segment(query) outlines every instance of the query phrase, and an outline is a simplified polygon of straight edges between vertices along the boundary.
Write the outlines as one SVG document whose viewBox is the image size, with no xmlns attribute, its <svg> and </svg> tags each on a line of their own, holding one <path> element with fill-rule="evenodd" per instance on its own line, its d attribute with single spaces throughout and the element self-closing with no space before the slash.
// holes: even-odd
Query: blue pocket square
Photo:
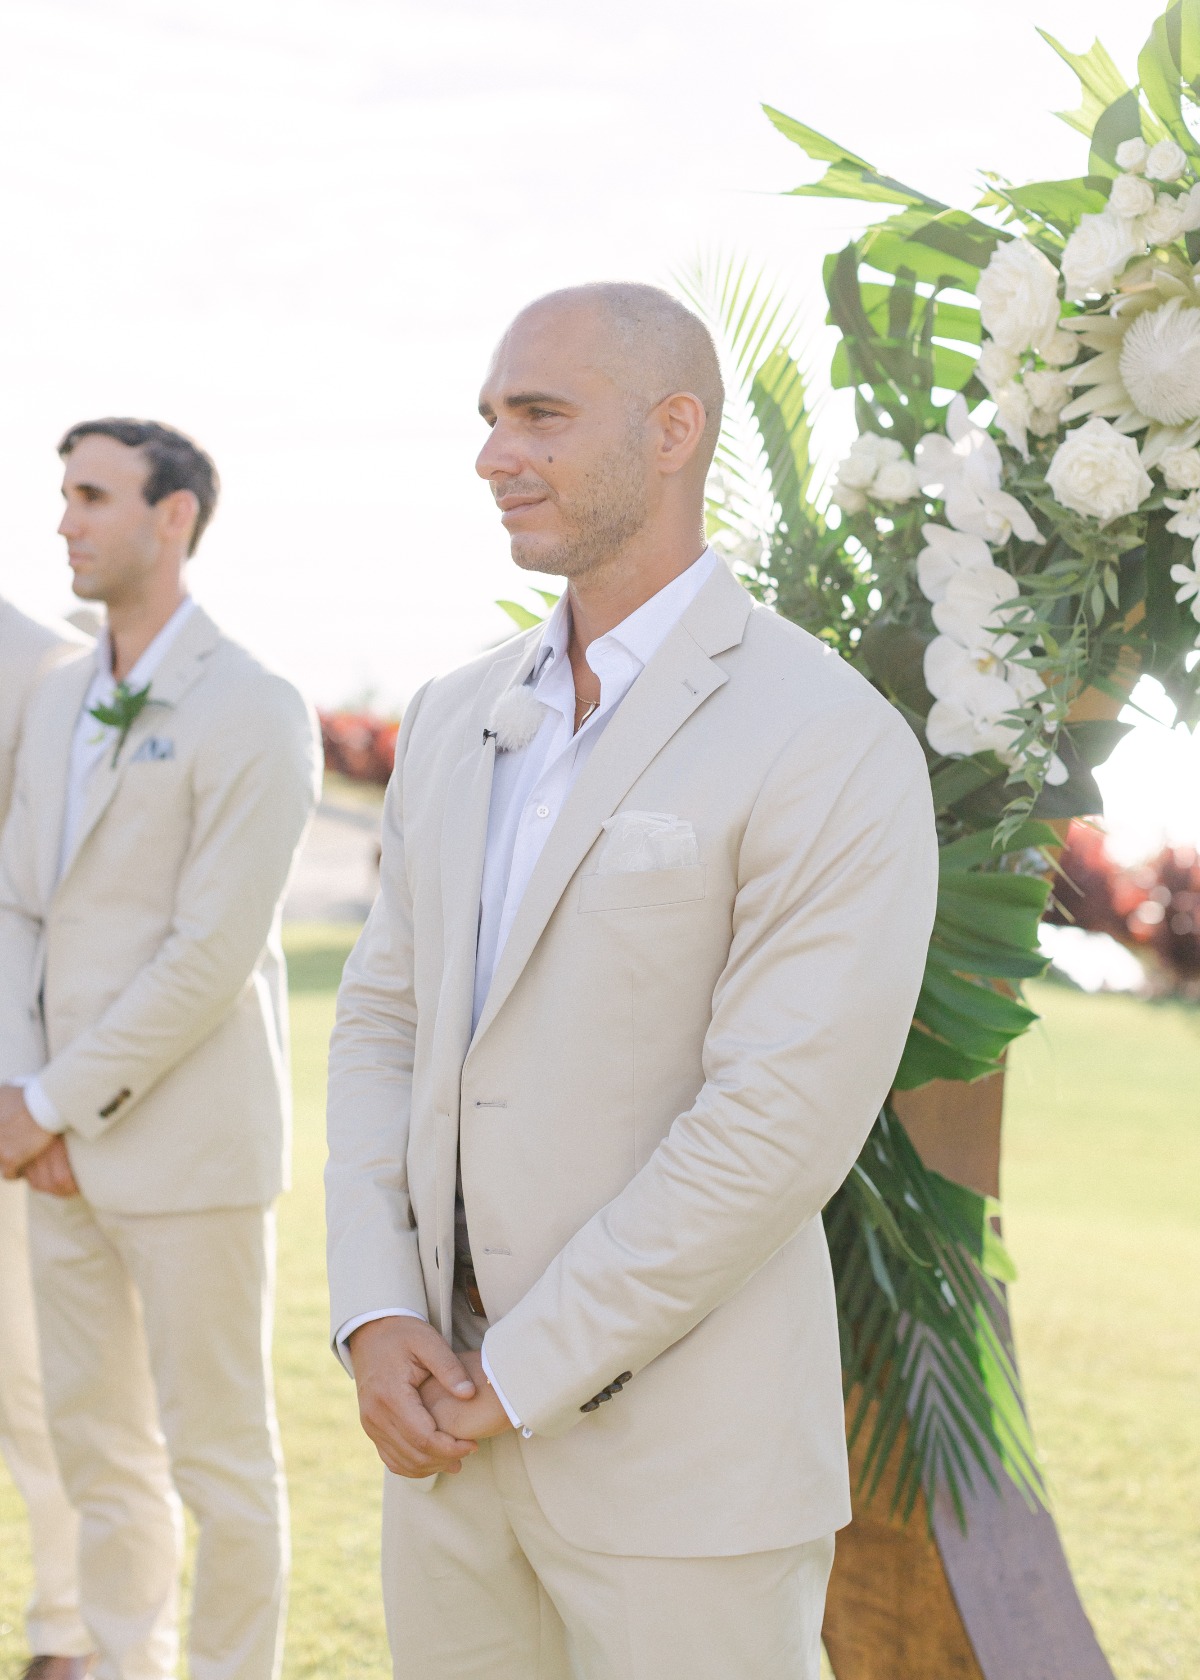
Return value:
<svg viewBox="0 0 1200 1680">
<path fill-rule="evenodd" d="M 170 738 L 150 736 L 143 741 L 132 756 L 131 762 L 160 761 L 172 759 L 175 755 L 175 742 Z"/>
</svg>

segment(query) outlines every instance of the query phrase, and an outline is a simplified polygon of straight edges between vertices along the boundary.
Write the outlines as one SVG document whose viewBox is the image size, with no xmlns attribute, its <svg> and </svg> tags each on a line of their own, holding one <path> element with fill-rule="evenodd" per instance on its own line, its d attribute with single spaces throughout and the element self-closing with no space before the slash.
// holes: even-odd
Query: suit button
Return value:
<svg viewBox="0 0 1200 1680">
<path fill-rule="evenodd" d="M 626 1371 L 619 1376 L 616 1380 L 619 1384 L 623 1384 L 632 1380 L 632 1372 Z"/>
<path fill-rule="evenodd" d="M 592 1399 L 580 1406 L 580 1411 L 584 1413 L 589 1413 L 599 1409 L 599 1399 Z"/>
</svg>

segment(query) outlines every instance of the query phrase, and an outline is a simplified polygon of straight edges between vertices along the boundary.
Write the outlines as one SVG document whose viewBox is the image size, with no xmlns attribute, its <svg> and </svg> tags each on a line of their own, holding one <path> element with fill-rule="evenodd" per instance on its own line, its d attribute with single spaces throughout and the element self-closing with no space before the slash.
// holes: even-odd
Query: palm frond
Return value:
<svg viewBox="0 0 1200 1680">
<path fill-rule="evenodd" d="M 908 1517 L 921 1491 L 931 1505 L 936 1489 L 944 1487 L 965 1527 L 965 1499 L 980 1478 L 994 1487 L 1003 1472 L 1031 1503 L 1044 1500 L 1045 1491 L 1008 1338 L 1002 1286 L 1016 1274 L 992 1224 L 994 1203 L 924 1167 L 895 1112 L 885 1106 L 849 1179 L 827 1207 L 825 1218 L 836 1280 L 851 1446 L 865 1440 L 860 1462 L 860 1491 L 869 1499 L 889 1476 L 893 1508 Z"/>
</svg>

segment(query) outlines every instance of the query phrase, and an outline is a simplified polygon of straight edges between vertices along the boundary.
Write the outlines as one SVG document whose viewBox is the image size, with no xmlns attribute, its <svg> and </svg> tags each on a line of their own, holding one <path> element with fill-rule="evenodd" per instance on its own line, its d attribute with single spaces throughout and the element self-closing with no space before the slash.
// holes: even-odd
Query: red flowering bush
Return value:
<svg viewBox="0 0 1200 1680">
<path fill-rule="evenodd" d="M 337 712 L 319 712 L 326 770 L 351 778 L 381 786 L 386 785 L 393 767 L 399 723 L 395 720 L 385 720 L 367 713 Z"/>
<path fill-rule="evenodd" d="M 1143 957 L 1162 991 L 1200 999 L 1200 857 L 1193 847 L 1167 847 L 1156 857 L 1134 867 L 1122 868 L 1109 857 L 1103 833 L 1083 822 L 1072 821 L 1059 863 L 1062 873 L 1054 882 L 1054 896 L 1044 920 L 1108 934 Z"/>
</svg>

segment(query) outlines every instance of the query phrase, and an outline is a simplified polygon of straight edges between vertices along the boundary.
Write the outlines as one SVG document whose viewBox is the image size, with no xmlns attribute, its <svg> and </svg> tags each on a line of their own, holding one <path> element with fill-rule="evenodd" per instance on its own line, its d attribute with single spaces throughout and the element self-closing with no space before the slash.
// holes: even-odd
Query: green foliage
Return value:
<svg viewBox="0 0 1200 1680">
<path fill-rule="evenodd" d="M 868 1497 L 875 1492 L 895 1450 L 894 1506 L 907 1518 L 920 1492 L 945 1487 L 964 1526 L 964 1495 L 979 1475 L 995 1487 L 998 1465 L 1032 1502 L 1044 1498 L 1044 1487 L 1007 1337 L 1001 1285 L 1016 1273 L 993 1225 L 996 1204 L 924 1167 L 895 1112 L 885 1106 L 850 1177 L 826 1210 L 825 1220 L 836 1280 L 844 1375 L 856 1402 L 848 1424 L 851 1447 L 867 1432 L 861 1487 Z"/>
</svg>

